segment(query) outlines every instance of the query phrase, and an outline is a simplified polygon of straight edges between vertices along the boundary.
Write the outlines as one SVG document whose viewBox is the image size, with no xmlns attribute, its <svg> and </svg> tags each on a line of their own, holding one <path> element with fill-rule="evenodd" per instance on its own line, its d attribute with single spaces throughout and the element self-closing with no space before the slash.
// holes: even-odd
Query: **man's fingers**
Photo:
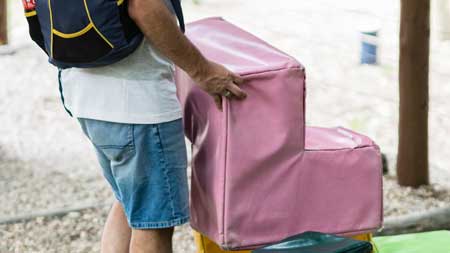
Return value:
<svg viewBox="0 0 450 253">
<path fill-rule="evenodd" d="M 244 83 L 244 79 L 240 76 L 236 74 L 234 74 L 232 75 L 233 81 L 234 83 L 238 85 L 242 85 Z"/>
<path fill-rule="evenodd" d="M 214 95 L 213 97 L 216 105 L 219 110 L 222 111 L 222 97 L 219 95 Z"/>
<path fill-rule="evenodd" d="M 228 89 L 236 98 L 241 99 L 245 99 L 247 96 L 247 94 L 240 88 L 234 83 L 230 83 L 227 87 L 227 91 Z"/>
</svg>

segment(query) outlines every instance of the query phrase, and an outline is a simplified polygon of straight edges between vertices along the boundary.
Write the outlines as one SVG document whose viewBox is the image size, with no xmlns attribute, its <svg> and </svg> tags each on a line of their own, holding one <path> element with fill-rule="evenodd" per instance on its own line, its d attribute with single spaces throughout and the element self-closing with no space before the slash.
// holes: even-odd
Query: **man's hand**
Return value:
<svg viewBox="0 0 450 253">
<path fill-rule="evenodd" d="M 231 72 L 219 64 L 208 61 L 179 29 L 173 16 L 167 8 L 162 0 L 129 0 L 129 6 L 128 6 L 130 17 L 134 20 L 145 36 L 152 44 L 155 47 L 179 67 L 187 72 L 201 88 L 209 94 L 213 96 L 218 108 L 221 109 L 222 95 L 231 98 L 243 99 L 247 96 L 237 85 L 242 84 L 242 78 Z"/>
<path fill-rule="evenodd" d="M 203 90 L 212 96 L 219 110 L 222 110 L 222 98 L 223 96 L 230 99 L 244 100 L 248 95 L 237 86 L 243 84 L 243 79 L 239 75 L 235 74 L 227 69 L 223 66 L 214 62 L 208 61 L 206 67 L 199 67 L 197 72 L 191 75 L 193 79 L 199 86 Z"/>
</svg>

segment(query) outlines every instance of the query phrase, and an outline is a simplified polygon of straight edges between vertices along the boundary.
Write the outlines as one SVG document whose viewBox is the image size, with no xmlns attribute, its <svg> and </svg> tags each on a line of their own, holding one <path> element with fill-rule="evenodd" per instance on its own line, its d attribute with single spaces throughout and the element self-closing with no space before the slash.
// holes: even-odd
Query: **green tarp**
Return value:
<svg viewBox="0 0 450 253">
<path fill-rule="evenodd" d="M 436 231 L 434 232 L 430 232 L 413 234 L 379 237 L 374 238 L 374 242 L 379 253 L 450 253 L 450 231 Z"/>
</svg>

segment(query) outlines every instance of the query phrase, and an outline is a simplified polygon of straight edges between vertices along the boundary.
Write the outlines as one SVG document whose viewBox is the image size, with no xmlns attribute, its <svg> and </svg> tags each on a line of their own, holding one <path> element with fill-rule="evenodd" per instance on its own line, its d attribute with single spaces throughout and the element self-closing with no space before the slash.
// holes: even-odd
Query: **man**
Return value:
<svg viewBox="0 0 450 253">
<path fill-rule="evenodd" d="M 129 14 L 144 34 L 146 39 L 134 53 L 117 63 L 104 67 L 85 69 L 74 68 L 63 70 L 60 77 L 66 106 L 79 121 L 84 131 L 94 146 L 105 177 L 110 184 L 117 199 L 110 212 L 106 222 L 102 238 L 102 252 L 129 252 L 168 253 L 172 252 L 172 241 L 173 227 L 188 222 L 188 190 L 186 172 L 187 163 L 183 129 L 181 120 L 182 112 L 176 97 L 176 88 L 174 82 L 174 63 L 188 73 L 199 86 L 213 97 L 220 110 L 223 98 L 236 99 L 244 99 L 247 95 L 237 86 L 243 82 L 241 78 L 220 65 L 207 60 L 183 34 L 179 29 L 173 15 L 173 10 L 169 0 L 129 0 Z"/>
</svg>

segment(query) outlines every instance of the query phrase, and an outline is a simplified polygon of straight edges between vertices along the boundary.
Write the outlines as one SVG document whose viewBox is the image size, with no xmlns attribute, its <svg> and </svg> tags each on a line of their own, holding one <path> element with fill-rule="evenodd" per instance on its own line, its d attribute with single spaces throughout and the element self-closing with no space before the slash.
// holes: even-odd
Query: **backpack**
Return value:
<svg viewBox="0 0 450 253">
<path fill-rule="evenodd" d="M 22 0 L 29 27 L 30 37 L 48 54 L 50 63 L 60 68 L 68 68 L 72 67 L 87 68 L 109 65 L 123 59 L 134 51 L 140 44 L 144 37 L 140 30 L 128 14 L 128 0 Z M 181 28 L 184 33 L 184 23 L 180 0 L 171 0 Z"/>
</svg>

